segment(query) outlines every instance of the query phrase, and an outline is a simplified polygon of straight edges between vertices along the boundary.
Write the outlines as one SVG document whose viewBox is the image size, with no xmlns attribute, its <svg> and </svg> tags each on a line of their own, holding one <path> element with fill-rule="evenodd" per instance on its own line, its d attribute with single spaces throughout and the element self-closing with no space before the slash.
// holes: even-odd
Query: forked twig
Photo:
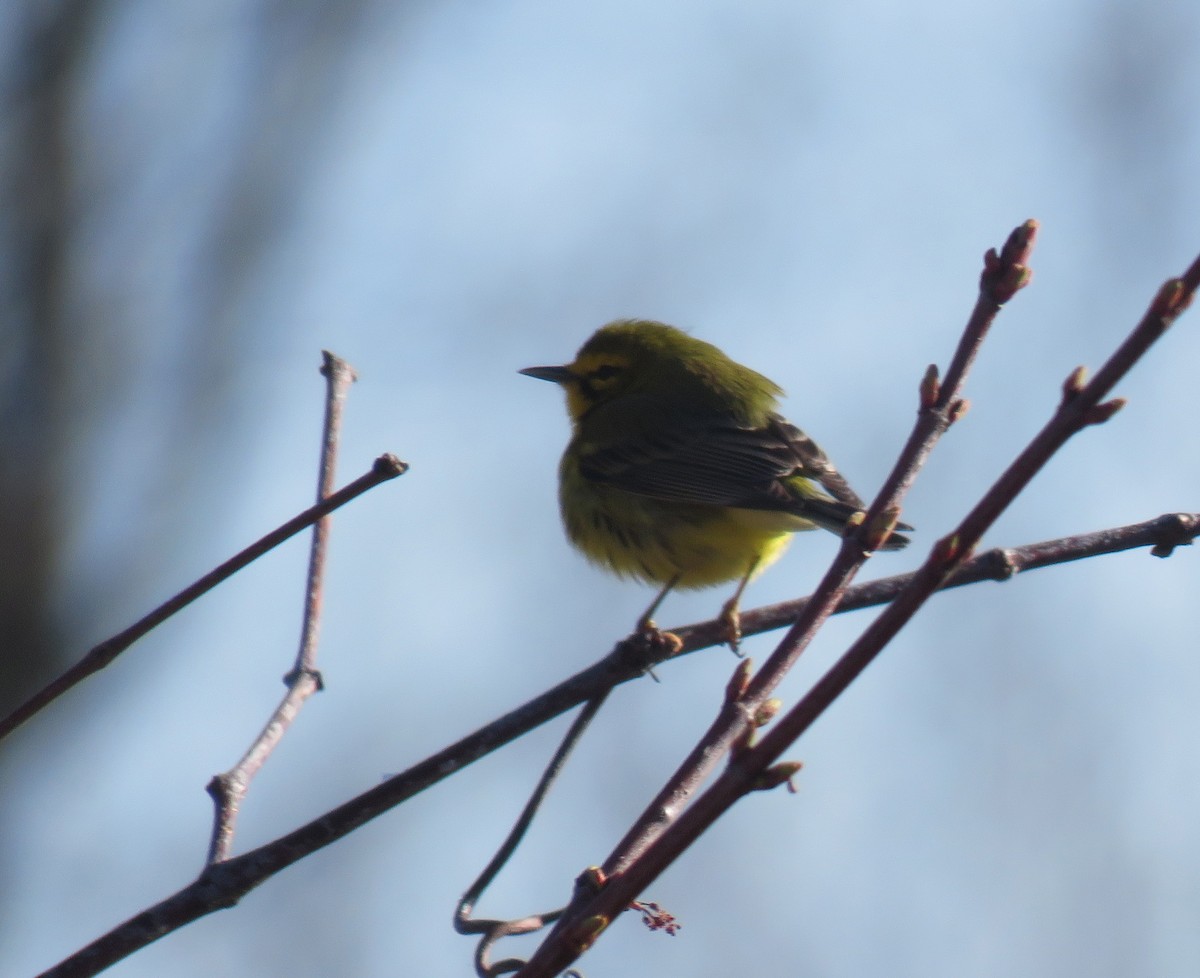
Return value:
<svg viewBox="0 0 1200 978">
<path fill-rule="evenodd" d="M 209 572 L 121 632 L 101 642 L 88 651 L 82 659 L 36 693 L 0 721 L 0 740 L 89 676 L 105 668 L 123 652 L 153 629 L 252 562 L 325 516 L 378 485 L 402 475 L 409 466 L 391 453 L 386 453 L 376 458 L 370 470 L 320 503 L 300 513 Z"/>
<path fill-rule="evenodd" d="M 207 862 L 211 864 L 229 858 L 241 803 L 254 777 L 287 731 L 305 701 L 324 685 L 316 665 L 316 653 L 322 605 L 325 563 L 331 518 L 327 515 L 317 520 L 313 530 L 299 648 L 293 667 L 284 678 L 288 690 L 262 730 L 234 768 L 213 777 L 206 789 L 214 801 L 214 821 Z M 321 374 L 326 378 L 326 400 L 321 447 L 317 496 L 318 504 L 328 498 L 333 491 L 345 396 L 356 375 L 348 363 L 324 350 Z"/>
</svg>

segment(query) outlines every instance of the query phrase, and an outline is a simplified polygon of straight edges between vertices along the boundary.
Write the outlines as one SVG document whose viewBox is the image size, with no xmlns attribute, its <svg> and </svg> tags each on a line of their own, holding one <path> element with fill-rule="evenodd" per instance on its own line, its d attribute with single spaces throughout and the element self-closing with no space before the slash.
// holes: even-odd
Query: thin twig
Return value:
<svg viewBox="0 0 1200 978">
<path fill-rule="evenodd" d="M 1003 582 L 1021 573 L 1093 557 L 1148 547 L 1153 556 L 1168 557 L 1176 547 L 1191 545 L 1200 533 L 1200 513 L 1168 513 L 1144 522 L 1009 548 L 993 548 L 979 554 L 963 564 L 941 588 L 945 590 L 989 580 Z M 858 584 L 849 589 L 836 610 L 838 614 L 888 603 L 912 581 L 915 571 Z M 805 597 L 745 611 L 741 617 L 743 634 L 748 636 L 772 631 L 792 624 L 810 598 Z M 678 656 L 721 644 L 724 639 L 723 623 L 715 620 L 670 629 L 682 641 Z"/>
<path fill-rule="evenodd" d="M 939 380 L 936 365 L 929 365 L 920 388 L 920 411 L 912 432 L 880 490 L 877 506 L 872 508 L 864 522 L 869 527 L 875 514 L 898 505 L 940 437 L 965 414 L 969 404 L 961 395 L 967 376 L 1002 306 L 1032 281 L 1032 271 L 1028 263 L 1040 226 L 1036 220 L 1031 219 L 1014 229 L 1000 251 L 991 248 L 985 255 L 977 300 L 943 379 Z"/>
<path fill-rule="evenodd" d="M 503 937 L 533 932 L 554 922 L 561 913 L 561 909 L 510 920 L 471 918 L 475 904 L 516 850 L 551 787 L 558 777 L 571 753 L 611 692 L 612 686 L 586 702 L 573 722 L 543 773 L 512 829 L 492 859 L 462 897 L 456 910 L 454 924 L 456 931 L 463 934 L 483 934 L 475 954 L 475 969 L 480 978 L 487 978 L 514 970 L 522 963 L 509 959 L 493 963 L 489 961 L 490 949 Z"/>
<path fill-rule="evenodd" d="M 305 701 L 324 686 L 316 664 L 316 654 L 322 605 L 324 573 L 331 518 L 327 514 L 317 521 L 313 529 L 299 649 L 293 667 L 285 677 L 287 692 L 253 743 L 233 768 L 212 778 L 206 789 L 214 801 L 214 820 L 207 859 L 209 864 L 226 860 L 231 850 L 241 804 L 252 780 L 291 725 Z M 322 375 L 326 378 L 326 399 L 317 494 L 318 503 L 328 498 L 333 489 L 346 392 L 357 377 L 349 364 L 327 351 L 323 351 Z"/>
<path fill-rule="evenodd" d="M 256 559 L 325 516 L 378 485 L 402 475 L 408 468 L 408 464 L 389 453 L 377 457 L 369 471 L 324 501 L 300 513 L 197 580 L 126 629 L 93 647 L 74 665 L 0 721 L 0 740 L 83 680 L 106 667 L 135 642 L 170 617 Z"/>
</svg>

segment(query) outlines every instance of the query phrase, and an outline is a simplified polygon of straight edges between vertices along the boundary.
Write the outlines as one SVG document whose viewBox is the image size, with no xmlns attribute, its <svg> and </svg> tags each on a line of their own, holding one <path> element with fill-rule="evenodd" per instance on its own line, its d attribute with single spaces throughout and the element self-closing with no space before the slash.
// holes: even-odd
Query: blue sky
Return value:
<svg viewBox="0 0 1200 978">
<path fill-rule="evenodd" d="M 358 367 L 342 453 L 344 483 L 391 449 L 413 470 L 336 516 L 320 663 L 328 682 L 251 789 L 237 850 L 280 835 L 514 706 L 604 653 L 646 606 L 647 589 L 605 577 L 568 549 L 555 514 L 554 470 L 568 431 L 558 393 L 517 375 L 520 366 L 566 361 L 597 325 L 620 316 L 656 317 L 686 328 L 782 384 L 789 416 L 815 437 L 864 495 L 875 491 L 907 434 L 925 365 L 947 362 L 972 303 L 982 254 L 1028 216 L 1043 222 L 1033 285 L 1006 309 L 967 388 L 973 409 L 942 443 L 905 506 L 917 544 L 872 562 L 868 576 L 913 568 L 1048 417 L 1071 368 L 1098 365 L 1140 316 L 1154 290 L 1199 251 L 1194 49 L 1200 13 L 1171 3 L 951 4 L 512 3 L 362 6 L 329 37 L 233 0 L 204 7 L 123 3 L 99 21 L 73 117 L 79 217 L 70 306 L 79 324 L 80 385 L 105 392 L 104 435 L 71 445 L 63 469 L 77 472 L 61 607 L 86 649 L 310 501 L 320 416 L 319 349 L 331 348 Z M 624 921 L 582 963 L 587 974 L 787 975 L 1191 975 L 1200 967 L 1200 763 L 1196 754 L 1195 555 L 1183 550 L 1167 561 L 1129 553 L 939 597 L 793 751 L 805 764 L 797 794 L 749 798 L 647 893 L 684 921 L 674 940 Z M 295 542 L 206 598 L 21 732 L 5 761 L 9 896 L 0 924 L 0 972 L 32 974 L 188 881 L 202 864 L 210 821 L 207 779 L 232 765 L 273 707 L 296 643 L 306 543 Z M 563 725 L 532 735 L 263 886 L 240 905 L 167 938 L 112 970 L 118 976 L 466 974 L 471 948 L 448 927 L 454 902 L 503 836 Z M 710 719 L 734 660 L 715 649 L 616 693 L 517 860 L 481 905 L 482 914 L 516 914 L 561 903 L 580 869 L 600 860 Z M 1010 546 L 1198 508 L 1194 311 L 1118 391 L 1131 405 L 1110 424 L 1079 436 L 1002 519 L 985 544 Z M 748 605 L 808 593 L 836 549 L 833 538 L 812 534 L 749 590 Z M 790 703 L 868 620 L 861 614 L 834 621 L 781 693 Z M 723 591 L 675 596 L 659 619 L 673 625 L 716 613 Z M 185 461 L 164 472 L 156 460 L 183 444 Z M 239 171 L 257 190 L 231 198 Z"/>
</svg>

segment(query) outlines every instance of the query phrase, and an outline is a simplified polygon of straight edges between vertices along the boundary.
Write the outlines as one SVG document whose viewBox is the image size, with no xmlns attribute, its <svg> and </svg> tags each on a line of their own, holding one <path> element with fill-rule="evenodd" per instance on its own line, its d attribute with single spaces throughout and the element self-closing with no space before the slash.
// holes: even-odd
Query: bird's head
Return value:
<svg viewBox="0 0 1200 978">
<path fill-rule="evenodd" d="M 730 392 L 737 397 L 773 400 L 780 390 L 764 377 L 730 360 L 721 350 L 674 327 L 651 320 L 627 320 L 614 321 L 600 328 L 585 342 L 572 362 L 559 366 L 530 367 L 519 371 L 524 375 L 557 383 L 565 390 L 570 416 L 576 423 L 596 407 L 633 393 L 648 393 L 660 399 L 664 406 L 676 400 L 696 408 L 727 405 Z"/>
</svg>

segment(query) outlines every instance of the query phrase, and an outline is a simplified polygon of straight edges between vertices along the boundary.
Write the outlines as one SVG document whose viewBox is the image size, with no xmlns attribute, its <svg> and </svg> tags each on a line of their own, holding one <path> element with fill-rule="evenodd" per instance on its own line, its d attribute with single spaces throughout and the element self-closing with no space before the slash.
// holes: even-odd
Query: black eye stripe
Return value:
<svg viewBox="0 0 1200 978">
<path fill-rule="evenodd" d="M 590 372 L 589 379 L 594 380 L 603 381 L 611 379 L 622 371 L 621 367 L 614 364 L 602 364 Z"/>
</svg>

